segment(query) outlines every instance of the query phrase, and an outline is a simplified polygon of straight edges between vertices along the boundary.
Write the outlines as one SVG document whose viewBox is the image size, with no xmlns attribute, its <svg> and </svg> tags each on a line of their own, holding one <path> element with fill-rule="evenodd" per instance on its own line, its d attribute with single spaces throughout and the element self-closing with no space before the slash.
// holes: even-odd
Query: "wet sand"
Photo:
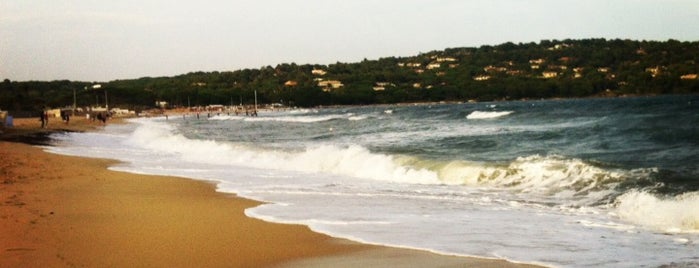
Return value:
<svg viewBox="0 0 699 268">
<path fill-rule="evenodd" d="M 526 267 L 506 261 L 446 256 L 419 251 L 361 244 L 316 233 L 304 226 L 270 223 L 246 217 L 243 210 L 261 203 L 216 192 L 214 184 L 181 178 L 132 174 L 107 170 L 107 166 L 117 164 L 110 160 L 64 156 L 44 152 L 42 148 L 26 144 L 46 144 L 46 135 L 53 131 L 88 131 L 100 128 L 101 124 L 74 118 L 68 126 L 54 119 L 47 129 L 39 129 L 38 119 L 15 119 L 16 128 L 3 130 L 0 139 L 0 167 L 0 267 L 358 267 Z"/>
</svg>

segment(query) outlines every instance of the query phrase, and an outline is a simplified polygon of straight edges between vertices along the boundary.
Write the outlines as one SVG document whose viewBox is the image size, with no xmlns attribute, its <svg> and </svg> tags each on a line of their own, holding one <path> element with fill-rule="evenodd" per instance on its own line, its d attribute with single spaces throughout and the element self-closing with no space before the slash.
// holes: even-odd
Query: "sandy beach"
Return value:
<svg viewBox="0 0 699 268">
<path fill-rule="evenodd" d="M 446 256 L 419 251 L 361 244 L 316 233 L 304 226 L 270 223 L 246 217 L 243 210 L 261 203 L 216 192 L 214 184 L 181 178 L 132 174 L 107 170 L 115 161 L 57 155 L 44 152 L 42 148 L 28 144 L 41 144 L 47 133 L 54 131 L 88 131 L 100 128 L 100 124 L 80 118 L 72 119 L 69 125 L 53 119 L 48 129 L 39 129 L 38 118 L 30 119 L 15 119 L 15 127 L 3 130 L 0 149 L 0 267 L 358 267 L 529 267 L 499 260 Z"/>
</svg>

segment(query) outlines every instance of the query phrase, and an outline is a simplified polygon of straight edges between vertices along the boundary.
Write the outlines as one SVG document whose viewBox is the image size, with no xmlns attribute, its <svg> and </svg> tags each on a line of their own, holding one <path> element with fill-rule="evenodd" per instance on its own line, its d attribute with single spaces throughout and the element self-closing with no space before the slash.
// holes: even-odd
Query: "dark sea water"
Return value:
<svg viewBox="0 0 699 268">
<path fill-rule="evenodd" d="M 192 117 L 163 119 L 138 119 L 131 124 L 109 127 L 99 133 L 70 133 L 55 137 L 58 146 L 50 149 L 59 153 L 115 158 L 127 162 L 114 169 L 132 172 L 175 175 L 217 181 L 219 190 L 270 203 L 245 212 L 250 216 L 275 222 L 304 224 L 319 232 L 369 243 L 421 249 L 446 254 L 499 258 L 564 267 L 656 267 L 662 265 L 699 266 L 699 96 L 661 96 L 652 97 L 445 104 L 432 104 L 300 109 L 261 113 L 258 118 L 223 114 L 199 120 Z"/>
</svg>

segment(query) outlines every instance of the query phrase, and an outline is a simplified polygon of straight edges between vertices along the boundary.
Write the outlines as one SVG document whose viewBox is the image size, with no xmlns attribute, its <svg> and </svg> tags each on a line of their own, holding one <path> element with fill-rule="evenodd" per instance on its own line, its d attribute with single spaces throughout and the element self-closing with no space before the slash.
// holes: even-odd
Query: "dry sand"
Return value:
<svg viewBox="0 0 699 268">
<path fill-rule="evenodd" d="M 420 251 L 365 245 L 312 232 L 305 226 L 268 223 L 246 217 L 243 211 L 260 203 L 216 192 L 214 184 L 181 178 L 141 175 L 111 171 L 106 168 L 115 161 L 56 155 L 44 152 L 42 148 L 16 142 L 41 143 L 47 132 L 37 128 L 40 124 L 37 119 L 15 119 L 16 128 L 4 129 L 1 139 L 15 142 L 0 141 L 0 267 L 358 267 L 522 267 L 527 266 L 496 260 L 444 256 Z M 48 130 L 81 131 L 99 128 L 100 124 L 73 119 L 69 126 L 54 119 Z"/>
</svg>

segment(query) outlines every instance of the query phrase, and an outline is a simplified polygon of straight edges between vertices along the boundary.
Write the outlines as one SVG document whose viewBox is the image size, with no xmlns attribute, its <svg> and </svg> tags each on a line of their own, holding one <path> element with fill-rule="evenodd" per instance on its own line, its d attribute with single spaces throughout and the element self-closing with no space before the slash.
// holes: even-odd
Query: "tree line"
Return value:
<svg viewBox="0 0 699 268">
<path fill-rule="evenodd" d="M 208 72 L 193 72 L 172 77 L 151 77 L 103 82 L 61 81 L 12 81 L 5 79 L 0 85 L 0 108 L 7 110 L 28 111 L 49 107 L 72 106 L 74 98 L 79 107 L 102 105 L 107 97 L 110 107 L 121 107 L 139 110 L 153 107 L 156 101 L 165 101 L 174 107 L 201 106 L 213 104 L 235 105 L 252 103 L 257 92 L 258 103 L 278 103 L 290 106 L 346 105 L 435 101 L 478 101 L 658 94 L 691 94 L 699 92 L 699 42 L 587 39 L 567 40 L 543 40 L 538 43 L 507 43 L 491 46 L 452 48 L 406 57 L 389 57 L 352 63 L 316 64 L 304 64 L 286 63 L 254 69 Z"/>
</svg>

